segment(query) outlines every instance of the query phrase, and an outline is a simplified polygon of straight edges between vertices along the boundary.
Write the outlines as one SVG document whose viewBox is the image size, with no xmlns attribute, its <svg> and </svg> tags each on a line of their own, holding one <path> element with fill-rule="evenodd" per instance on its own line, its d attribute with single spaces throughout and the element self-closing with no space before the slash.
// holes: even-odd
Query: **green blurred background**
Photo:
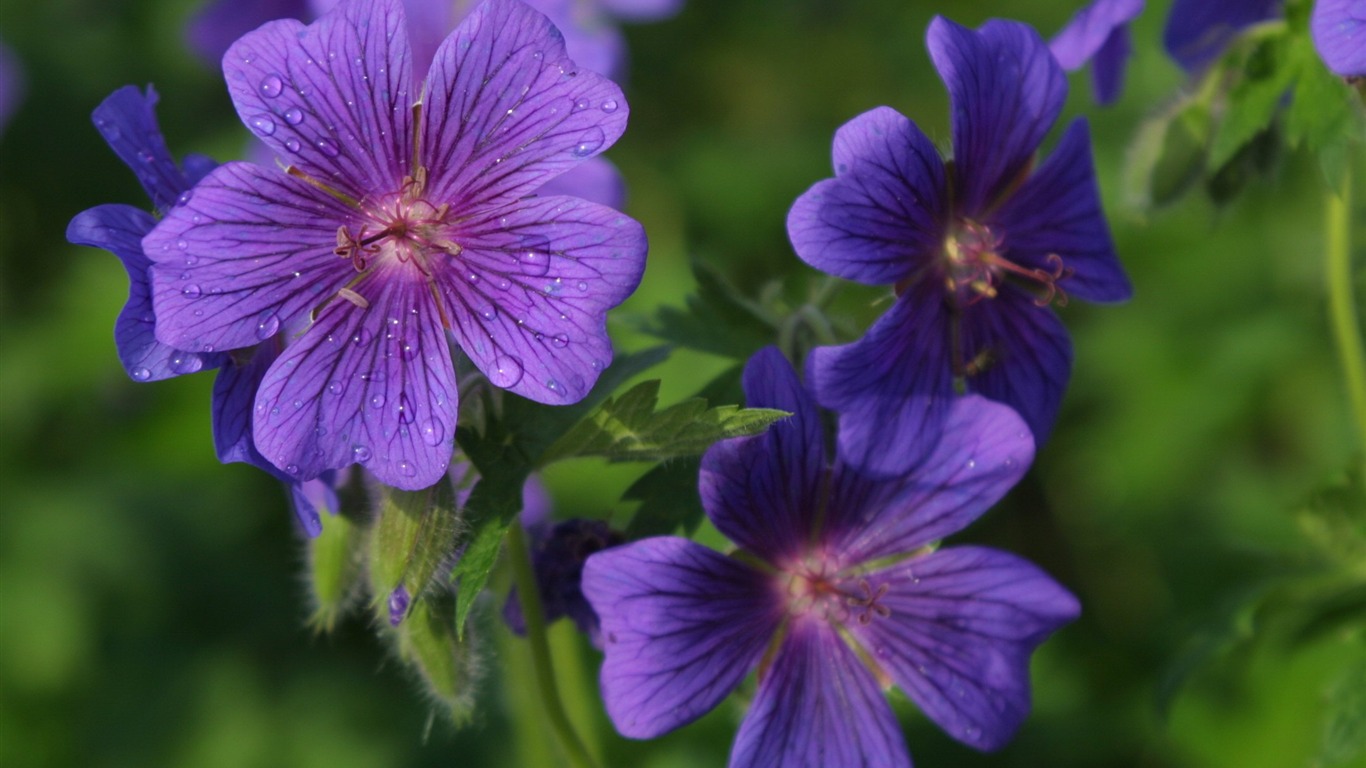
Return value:
<svg viewBox="0 0 1366 768">
<path fill-rule="evenodd" d="M 154 83 L 161 94 L 160 121 L 174 152 L 236 158 L 247 141 L 218 76 L 187 53 L 182 35 L 191 0 L 0 0 L 0 33 L 26 67 L 27 97 L 0 139 L 0 722 L 0 766 L 533 766 L 558 764 L 536 706 L 523 649 L 495 620 L 501 593 L 475 622 L 486 672 L 473 725 L 451 728 L 361 618 L 324 637 L 307 630 L 302 552 L 280 487 L 255 469 L 217 464 L 209 438 L 209 373 L 145 386 L 126 379 L 113 352 L 112 323 L 126 296 L 126 277 L 113 255 L 64 243 L 64 226 L 77 211 L 104 202 L 142 203 L 146 197 L 91 127 L 89 110 L 119 85 Z M 1114 109 L 1097 110 L 1079 76 L 1064 119 L 1087 113 L 1095 131 L 1098 172 L 1118 247 L 1136 285 L 1136 299 L 1121 307 L 1069 306 L 1061 311 L 1077 344 L 1077 367 L 1058 427 L 1029 477 L 1000 507 L 956 540 L 992 543 L 1034 559 L 1082 597 L 1086 614 L 1044 646 L 1034 665 L 1036 711 L 1011 747 L 985 757 L 955 743 L 896 698 L 918 766 L 1224 766 L 1280 768 L 1366 765 L 1366 675 L 1361 616 L 1366 580 L 1355 500 L 1310 501 L 1359 457 L 1326 319 L 1322 269 L 1323 184 L 1309 158 L 1287 153 L 1231 203 L 1217 207 L 1197 193 L 1160 212 L 1126 209 L 1120 184 L 1125 152 L 1139 122 L 1174 95 L 1184 78 L 1156 46 L 1168 2 L 1153 2 L 1134 30 L 1138 49 L 1125 96 Z M 611 154 L 630 184 L 630 209 L 652 236 L 650 262 L 640 293 L 618 312 L 613 335 L 624 350 L 651 343 L 634 329 L 661 304 L 680 306 L 693 285 L 688 259 L 703 259 L 752 296 L 775 283 L 784 297 L 802 296 L 816 275 L 796 261 L 784 234 L 786 208 L 811 183 L 828 175 L 831 133 L 848 118 L 881 103 L 895 107 L 947 144 L 947 99 L 923 48 L 924 29 L 935 12 L 973 26 L 1002 9 L 997 1 L 692 0 L 676 19 L 628 29 L 632 125 Z M 572 713 L 613 766 L 721 766 L 743 705 L 732 699 L 700 722 L 654 743 L 628 742 L 613 734 L 592 689 L 598 656 L 563 625 L 553 635 Z M 620 493 L 646 467 L 575 461 L 547 474 L 560 515 L 630 519 Z M 692 393 L 732 361 L 681 351 L 661 370 L 665 403 Z M 1051 35 L 1078 3 L 1019 0 L 1007 12 Z M 881 312 L 876 291 L 848 287 L 835 306 L 857 328 Z"/>
</svg>

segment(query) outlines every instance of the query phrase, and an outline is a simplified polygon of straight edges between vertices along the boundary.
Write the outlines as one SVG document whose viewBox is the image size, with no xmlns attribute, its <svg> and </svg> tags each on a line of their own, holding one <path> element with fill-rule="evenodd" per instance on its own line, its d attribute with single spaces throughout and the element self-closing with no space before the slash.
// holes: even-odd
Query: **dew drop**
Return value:
<svg viewBox="0 0 1366 768">
<path fill-rule="evenodd" d="M 975 459 L 969 459 L 966 464 L 966 468 L 969 470 L 975 469 L 977 465 Z"/>
<path fill-rule="evenodd" d="M 278 332 L 280 324 L 278 318 L 273 314 L 267 314 L 260 318 L 256 331 L 256 337 L 261 340 L 267 339 L 274 335 Z"/>
<path fill-rule="evenodd" d="M 295 464 L 289 464 L 284 468 L 286 473 L 292 475 L 298 475 L 301 469 Z"/>
<path fill-rule="evenodd" d="M 440 445 L 444 437 L 444 428 L 441 423 L 434 421 L 428 421 L 423 424 L 420 431 L 423 439 L 425 443 L 431 446 L 436 446 Z"/>
<path fill-rule="evenodd" d="M 132 378 L 139 381 L 148 381 L 151 377 L 151 371 L 144 367 L 140 367 L 131 371 Z"/>
<path fill-rule="evenodd" d="M 611 113 L 616 112 L 619 106 L 617 101 L 613 99 L 608 99 L 602 103 L 601 110 L 605 113 Z"/>
<path fill-rule="evenodd" d="M 315 140 L 315 147 L 323 154 L 329 157 L 335 158 L 340 154 L 340 150 L 332 140 L 326 137 Z"/>
<path fill-rule="evenodd" d="M 304 404 L 302 400 L 295 399 L 292 403 L 293 409 L 298 410 L 302 408 Z"/>
<path fill-rule="evenodd" d="M 401 393 L 398 408 L 398 415 L 400 423 L 409 424 L 415 419 L 414 410 L 406 393 Z"/>
<path fill-rule="evenodd" d="M 400 356 L 405 360 L 411 360 L 418 355 L 419 345 L 417 341 L 403 341 L 400 346 Z"/>
<path fill-rule="evenodd" d="M 545 381 L 545 386 L 552 391 L 559 392 L 559 383 L 554 379 L 549 379 Z"/>
<path fill-rule="evenodd" d="M 367 344 L 373 337 L 370 331 L 362 326 L 352 337 L 351 340 L 354 345 L 359 346 Z"/>
<path fill-rule="evenodd" d="M 407 477 L 415 476 L 416 470 L 414 466 L 409 462 L 405 461 L 401 461 L 397 466 L 398 471 L 400 475 Z"/>
<path fill-rule="evenodd" d="M 519 383 L 523 376 L 524 370 L 521 360 L 515 356 L 503 355 L 496 358 L 492 370 L 488 372 L 488 377 L 491 383 L 498 387 L 507 388 L 514 386 Z"/>
<path fill-rule="evenodd" d="M 339 396 L 342 393 L 343 389 L 342 385 L 338 382 L 335 381 L 328 384 L 327 390 L 330 394 Z"/>
<path fill-rule="evenodd" d="M 291 125 L 299 125 L 304 119 L 304 115 L 302 111 L 297 108 L 291 108 L 286 110 L 283 116 L 286 122 Z"/>
<path fill-rule="evenodd" d="M 301 149 L 301 144 L 297 139 L 292 138 L 285 140 L 285 145 L 286 149 L 293 153 L 298 153 Z"/>
<path fill-rule="evenodd" d="M 269 75 L 262 80 L 259 85 L 260 93 L 267 98 L 274 98 L 279 96 L 283 91 L 284 84 L 280 77 L 276 75 Z"/>
<path fill-rule="evenodd" d="M 376 394 L 370 398 L 370 404 L 372 408 L 378 409 L 382 407 L 386 401 L 385 397 L 381 394 Z"/>
<path fill-rule="evenodd" d="M 369 461 L 372 456 L 370 449 L 363 445 L 355 445 L 353 448 L 353 456 L 355 460 L 360 463 L 365 463 Z"/>
<path fill-rule="evenodd" d="M 193 190 L 186 190 L 177 197 L 176 204 L 182 206 L 188 203 L 193 194 Z"/>
<path fill-rule="evenodd" d="M 506 291 L 510 289 L 511 285 L 510 281 L 505 278 L 501 278 L 496 281 L 496 286 L 499 290 Z"/>
<path fill-rule="evenodd" d="M 561 333 L 552 336 L 552 344 L 559 348 L 567 347 L 569 343 L 569 338 L 567 334 Z"/>
<path fill-rule="evenodd" d="M 270 118 L 266 116 L 257 116 L 250 119 L 249 124 L 253 131 L 262 136 L 270 136 L 275 132 L 276 128 L 275 122 Z"/>
<path fill-rule="evenodd" d="M 467 281 L 471 284 L 477 284 L 479 281 L 479 276 L 475 273 L 471 272 L 466 275 Z"/>
<path fill-rule="evenodd" d="M 184 239 L 178 239 L 175 245 L 177 249 L 182 250 L 188 250 L 188 242 Z"/>
<path fill-rule="evenodd" d="M 579 111 L 584 110 L 589 108 L 590 102 L 585 98 L 580 98 L 575 102 L 574 107 L 574 111 Z"/>
<path fill-rule="evenodd" d="M 581 292 L 586 292 L 588 289 L 588 284 L 584 281 L 578 281 L 576 288 Z"/>
<path fill-rule="evenodd" d="M 572 152 L 576 157 L 584 158 L 589 156 L 600 150 L 605 142 L 605 135 L 601 128 L 595 126 L 591 126 L 580 139 L 579 143 L 575 145 Z"/>
<path fill-rule="evenodd" d="M 490 304 L 483 307 L 480 311 L 480 315 L 486 320 L 491 321 L 497 318 L 498 312 L 496 306 Z"/>
<path fill-rule="evenodd" d="M 182 295 L 187 298 L 192 299 L 196 299 L 202 296 L 202 291 L 199 286 L 193 284 L 185 286 L 182 290 Z"/>
</svg>

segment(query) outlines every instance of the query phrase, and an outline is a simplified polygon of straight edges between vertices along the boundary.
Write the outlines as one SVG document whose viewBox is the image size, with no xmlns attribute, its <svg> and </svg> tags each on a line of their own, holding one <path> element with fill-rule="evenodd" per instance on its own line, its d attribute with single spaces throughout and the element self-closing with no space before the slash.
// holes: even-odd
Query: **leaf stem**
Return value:
<svg viewBox="0 0 1366 768">
<path fill-rule="evenodd" d="M 1326 201 L 1326 274 L 1330 319 L 1348 391 L 1359 440 L 1359 449 L 1366 453 L 1366 357 L 1363 353 L 1363 343 L 1360 321 L 1357 315 L 1352 270 L 1351 247 L 1351 187 L 1352 175 L 1349 170 L 1343 177 L 1340 189 L 1328 193 Z"/>
<path fill-rule="evenodd" d="M 525 534 L 520 521 L 514 521 L 508 530 L 507 547 L 526 629 L 526 634 L 537 684 L 548 720 L 571 765 L 577 768 L 598 768 L 596 763 L 573 728 L 561 703 L 549 649 L 542 606 Z"/>
</svg>

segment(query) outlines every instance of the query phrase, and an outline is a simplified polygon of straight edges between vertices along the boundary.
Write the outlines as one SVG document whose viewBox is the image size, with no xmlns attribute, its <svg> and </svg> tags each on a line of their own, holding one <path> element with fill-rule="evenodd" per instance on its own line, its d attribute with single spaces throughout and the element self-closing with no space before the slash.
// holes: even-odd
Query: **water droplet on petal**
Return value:
<svg viewBox="0 0 1366 768">
<path fill-rule="evenodd" d="M 581 292 L 586 292 L 588 289 L 588 284 L 584 281 L 578 281 L 576 288 Z"/>
<path fill-rule="evenodd" d="M 278 332 L 280 324 L 278 318 L 273 314 L 267 314 L 259 320 L 256 332 L 256 337 L 261 340 L 267 339 L 274 335 Z"/>
<path fill-rule="evenodd" d="M 176 248 L 180 250 L 188 250 L 188 243 L 184 238 L 177 240 L 176 244 Z"/>
<path fill-rule="evenodd" d="M 573 149 L 572 152 L 576 157 L 584 158 L 594 154 L 601 149 L 605 141 L 605 135 L 601 128 L 592 125 L 583 135 Z"/>
<path fill-rule="evenodd" d="M 284 469 L 287 474 L 294 475 L 298 475 L 301 469 L 295 464 L 288 464 Z"/>
<path fill-rule="evenodd" d="M 315 141 L 315 147 L 323 154 L 328 157 L 335 158 L 341 153 L 338 147 L 330 138 L 320 138 Z"/>
<path fill-rule="evenodd" d="M 396 466 L 400 475 L 407 477 L 415 476 L 416 472 L 416 468 L 408 461 L 402 461 Z"/>
<path fill-rule="evenodd" d="M 606 113 L 612 113 L 616 111 L 619 106 L 617 101 L 613 99 L 607 99 L 601 106 L 601 110 Z"/>
<path fill-rule="evenodd" d="M 580 98 L 575 102 L 574 107 L 574 111 L 580 111 L 589 108 L 590 102 L 585 98 Z"/>
<path fill-rule="evenodd" d="M 353 456 L 355 460 L 360 463 L 365 463 L 369 461 L 372 455 L 370 449 L 363 445 L 355 445 L 353 448 Z"/>
<path fill-rule="evenodd" d="M 496 358 L 492 370 L 488 372 L 488 377 L 491 383 L 498 387 L 507 388 L 514 386 L 519 383 L 523 376 L 524 370 L 521 360 L 515 356 L 509 355 L 503 355 Z"/>
<path fill-rule="evenodd" d="M 192 198 L 193 190 L 186 190 L 177 197 L 176 205 L 185 205 Z"/>
<path fill-rule="evenodd" d="M 293 153 L 298 153 L 301 149 L 301 144 L 297 139 L 292 138 L 285 140 L 285 145 L 286 149 Z"/>
<path fill-rule="evenodd" d="M 132 378 L 139 381 L 146 381 L 150 379 L 151 375 L 150 370 L 144 367 L 140 367 L 131 371 Z"/>
<path fill-rule="evenodd" d="M 382 407 L 386 401 L 385 397 L 381 394 L 375 394 L 370 399 L 370 403 L 371 407 L 377 409 Z"/>
<path fill-rule="evenodd" d="M 185 286 L 182 290 L 182 295 L 187 298 L 192 299 L 196 299 L 202 296 L 202 291 L 199 286 L 193 284 Z"/>
<path fill-rule="evenodd" d="M 490 304 L 483 307 L 480 311 L 480 315 L 486 320 L 491 321 L 497 319 L 498 311 L 496 306 Z"/>
<path fill-rule="evenodd" d="M 975 459 L 969 459 L 966 464 L 966 468 L 969 470 L 975 469 L 977 465 Z"/>
<path fill-rule="evenodd" d="M 428 421 L 423 424 L 421 428 L 421 432 L 424 442 L 431 446 L 436 446 L 440 445 L 444 437 L 444 428 L 441 423 L 434 421 Z"/>
<path fill-rule="evenodd" d="M 406 393 L 401 393 L 398 410 L 399 421 L 404 424 L 411 424 L 415 417 L 414 410 Z"/>
<path fill-rule="evenodd" d="M 356 333 L 352 336 L 351 340 L 354 345 L 360 346 L 368 343 L 373 337 L 370 331 L 363 327 L 358 329 Z"/>
<path fill-rule="evenodd" d="M 333 395 L 339 395 L 342 393 L 343 389 L 342 385 L 338 382 L 335 381 L 328 384 L 327 389 L 328 392 Z"/>
<path fill-rule="evenodd" d="M 559 348 L 567 347 L 569 343 L 569 338 L 567 334 L 562 333 L 552 336 L 552 344 Z"/>
<path fill-rule="evenodd" d="M 269 75 L 262 80 L 259 85 L 260 93 L 267 98 L 274 98 L 279 96 L 283 91 L 284 84 L 280 77 L 276 75 Z"/>
<path fill-rule="evenodd" d="M 299 125 L 304 119 L 304 115 L 302 111 L 297 108 L 289 108 L 283 115 L 286 122 L 291 125 Z"/>
<path fill-rule="evenodd" d="M 250 127 L 258 134 L 262 136 L 270 136 L 276 131 L 276 124 L 270 117 L 262 115 L 254 117 L 249 120 Z"/>
</svg>

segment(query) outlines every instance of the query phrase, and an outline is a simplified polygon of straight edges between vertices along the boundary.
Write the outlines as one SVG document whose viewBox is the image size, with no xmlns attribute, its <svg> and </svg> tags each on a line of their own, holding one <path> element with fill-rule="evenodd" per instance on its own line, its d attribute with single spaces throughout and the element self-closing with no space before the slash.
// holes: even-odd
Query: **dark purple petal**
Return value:
<svg viewBox="0 0 1366 768">
<path fill-rule="evenodd" d="M 1366 3 L 1361 0 L 1317 0 L 1314 7 L 1310 27 L 1316 49 L 1328 68 L 1335 73 L 1346 77 L 1357 76 L 1366 76 Z"/>
<path fill-rule="evenodd" d="M 760 436 L 724 440 L 713 445 L 703 456 L 698 486 L 704 508 L 717 528 L 738 545 L 776 564 L 800 555 L 810 544 L 819 511 L 825 464 L 821 420 L 814 401 L 802 386 L 790 364 L 775 347 L 767 347 L 756 354 L 745 367 L 744 384 L 748 406 L 774 408 L 791 412 L 792 416 L 776 423 Z"/>
<path fill-rule="evenodd" d="M 1033 28 L 1019 22 L 991 20 L 975 32 L 938 16 L 930 24 L 927 41 L 931 57 L 950 93 L 956 188 L 955 193 L 960 215 L 973 218 L 983 213 L 1003 195 L 1028 168 L 1037 147 L 1056 120 L 1066 96 L 1066 80 L 1055 58 Z"/>
<path fill-rule="evenodd" d="M 72 219 L 66 232 L 67 240 L 75 244 L 103 248 L 115 254 L 122 262 L 130 279 L 129 297 L 115 324 L 115 343 L 120 360 L 129 376 L 137 381 L 154 381 L 218 366 L 223 360 L 222 353 L 202 353 L 180 350 L 157 341 L 148 273 L 151 263 L 144 254 L 141 241 L 143 237 L 155 224 L 153 217 L 145 211 L 125 205 L 107 204 L 86 210 Z"/>
<path fill-rule="evenodd" d="M 607 711 L 618 731 L 631 738 L 653 738 L 697 719 L 724 699 L 759 661 L 784 615 L 780 596 L 767 576 L 738 561 L 681 538 L 663 537 L 648 539 L 599 552 L 588 559 L 583 572 L 582 591 L 600 618 L 605 656 L 601 673 L 601 688 Z"/>
<path fill-rule="evenodd" d="M 171 154 L 160 131 L 153 109 L 158 99 L 156 92 L 149 86 L 145 94 L 133 86 L 125 86 L 111 94 L 92 113 L 93 122 L 112 150 L 132 170 L 158 210 L 168 210 L 191 185 Z"/>
<path fill-rule="evenodd" d="M 579 68 L 565 56 L 562 38 L 544 16 L 513 0 L 489 0 L 471 14 L 437 52 L 428 82 L 423 113 L 421 157 L 430 174 L 428 198 L 450 202 L 458 210 L 473 204 L 507 203 L 532 192 L 550 179 L 611 146 L 624 131 L 628 109 L 620 88 L 600 75 Z"/>
<path fill-rule="evenodd" d="M 1049 43 L 1050 50 L 1064 70 L 1072 71 L 1080 68 L 1099 53 L 1115 32 L 1127 26 L 1143 10 L 1144 0 L 1094 0 L 1077 13 Z"/>
<path fill-rule="evenodd" d="M 684 0 L 598 0 L 604 10 L 621 19 L 634 22 L 646 22 L 663 20 L 677 13 L 684 4 Z"/>
<path fill-rule="evenodd" d="M 342 4 L 308 27 L 292 19 L 273 21 L 241 38 L 229 50 L 222 63 L 230 94 L 243 122 L 287 164 L 359 201 L 371 194 L 397 193 L 409 169 L 412 157 L 412 104 L 418 100 L 414 91 L 406 23 L 401 4 L 395 0 L 356 0 Z"/>
<path fill-rule="evenodd" d="M 625 73 L 627 46 L 619 28 L 593 3 L 587 3 L 576 0 L 532 0 L 528 4 L 545 14 L 563 35 L 567 54 L 580 68 L 614 79 L 620 79 Z"/>
<path fill-rule="evenodd" d="M 615 166 L 604 157 L 595 157 L 557 176 L 538 189 L 536 193 L 541 196 L 566 195 L 580 198 L 602 205 L 621 210 L 624 206 L 626 191 L 624 181 Z"/>
<path fill-rule="evenodd" d="M 316 538 L 322 532 L 321 511 L 334 516 L 339 510 L 336 473 L 328 472 L 315 479 L 301 482 L 286 482 L 285 485 L 289 493 L 291 504 L 301 531 L 309 538 Z"/>
<path fill-rule="evenodd" d="M 426 488 L 441 480 L 452 458 L 457 392 L 449 345 L 432 308 L 431 286 L 402 274 L 400 265 L 369 273 L 374 289 L 365 281 L 354 287 L 370 301 L 365 309 L 338 298 L 327 305 L 304 335 L 286 348 L 267 373 L 258 394 L 254 412 L 255 443 L 263 455 L 293 478 L 306 479 L 359 462 L 382 483 L 407 490 Z"/>
<path fill-rule="evenodd" d="M 191 49 L 208 64 L 217 67 L 230 46 L 240 37 L 271 20 L 289 18 L 305 21 L 310 15 L 309 2 L 305 0 L 214 0 L 201 9 L 188 23 L 186 33 Z"/>
<path fill-rule="evenodd" d="M 356 275 L 349 261 L 334 254 L 338 226 L 350 226 L 357 212 L 334 198 L 290 176 L 246 163 L 230 163 L 215 170 L 196 187 L 190 201 L 173 209 L 144 240 L 143 247 L 153 262 L 152 283 L 158 338 L 179 348 L 224 350 L 251 346 L 274 335 L 282 324 L 321 305 Z"/>
<path fill-rule="evenodd" d="M 886 478 L 872 478 L 842 464 L 834 471 L 821 539 L 829 550 L 839 552 L 844 562 L 863 562 L 904 554 L 963 529 L 993 505 L 1024 475 L 1034 456 L 1034 441 L 1023 420 L 1008 407 L 976 396 L 955 397 L 948 406 L 942 432 L 928 454 L 909 474 Z"/>
<path fill-rule="evenodd" d="M 1253 24 L 1279 16 L 1281 9 L 1281 0 L 1175 0 L 1170 10 L 1164 33 L 1164 46 L 1171 57 L 1189 73 L 1202 69 L 1223 53 L 1225 47 L 1245 28 Z"/>
<path fill-rule="evenodd" d="M 643 271 L 647 239 L 639 223 L 617 211 L 570 197 L 535 197 L 504 208 L 484 210 L 462 224 L 454 237 L 462 248 L 456 269 L 443 270 L 437 276 L 456 342 L 493 384 L 542 403 L 561 404 L 575 402 L 584 396 L 613 357 L 606 329 L 606 312 L 635 290 Z"/>
<path fill-rule="evenodd" d="M 839 413 L 838 455 L 846 462 L 873 473 L 894 475 L 903 474 L 922 459 L 941 423 L 947 403 L 954 393 L 949 343 L 950 319 L 941 284 L 931 280 L 911 287 L 859 340 L 842 346 L 815 348 L 809 357 L 807 380 L 820 404 Z"/>
<path fill-rule="evenodd" d="M 935 147 L 913 122 L 888 107 L 879 107 L 850 120 L 835 133 L 833 157 L 837 177 L 819 182 L 797 199 L 787 217 L 789 237 L 798 256 L 816 269 L 851 280 L 872 284 L 894 283 L 908 276 L 941 248 L 948 205 L 945 169 Z"/>
<path fill-rule="evenodd" d="M 1094 57 L 1092 67 L 1094 97 L 1099 105 L 1108 105 L 1117 100 L 1122 91 L 1127 63 L 1132 51 L 1131 33 L 1126 25 L 1115 30 Z"/>
<path fill-rule="evenodd" d="M 739 729 L 729 762 L 730 768 L 821 768 L 827 766 L 911 767 L 911 762 L 898 723 L 876 680 L 832 626 L 821 620 L 794 621 L 766 674 L 762 676 L 755 698 Z"/>
<path fill-rule="evenodd" d="M 1072 367 L 1072 348 L 1067 332 L 1051 308 L 1037 306 L 1032 299 L 1008 287 L 997 298 L 968 307 L 962 314 L 961 334 L 965 358 L 986 360 L 980 372 L 968 378 L 967 389 L 1012 407 L 1029 426 L 1037 445 L 1044 445 L 1051 432 Z"/>
<path fill-rule="evenodd" d="M 220 369 L 214 384 L 211 406 L 214 442 L 218 460 L 223 463 L 241 462 L 256 466 L 286 481 L 292 480 L 260 454 L 254 443 L 252 414 L 258 390 L 266 373 L 279 355 L 280 345 L 278 338 L 272 337 L 251 350 L 234 354 Z"/>
<path fill-rule="evenodd" d="M 602 648 L 599 619 L 582 593 L 581 582 L 584 563 L 592 554 L 625 543 L 623 534 L 614 530 L 604 521 L 574 518 L 556 524 L 533 542 L 532 560 L 544 618 L 547 624 L 567 615 L 579 630 L 589 637 L 595 647 Z M 518 635 L 525 635 L 525 624 L 518 592 L 515 587 L 509 594 L 502 613 L 506 624 Z"/>
<path fill-rule="evenodd" d="M 1132 288 L 1118 259 L 1101 203 L 1093 164 L 1088 126 L 1084 118 L 1077 118 L 1070 126 L 1053 153 L 1001 207 L 991 226 L 1003 233 L 1006 257 L 1019 265 L 1056 272 L 1058 258 L 1071 275 L 1059 280 L 1058 286 L 1070 296 L 1092 301 L 1112 302 L 1129 299 Z"/>
<path fill-rule="evenodd" d="M 879 601 L 891 613 L 884 617 L 876 614 L 869 623 L 851 622 L 846 627 L 875 660 L 934 722 L 959 741 L 980 750 L 996 750 L 1008 742 L 1030 709 L 1029 658 L 1034 649 L 1054 631 L 1079 616 L 1080 607 L 1076 599 L 1037 567 L 1013 555 L 980 547 L 957 547 L 909 560 L 866 577 L 873 591 L 889 585 Z"/>
</svg>

